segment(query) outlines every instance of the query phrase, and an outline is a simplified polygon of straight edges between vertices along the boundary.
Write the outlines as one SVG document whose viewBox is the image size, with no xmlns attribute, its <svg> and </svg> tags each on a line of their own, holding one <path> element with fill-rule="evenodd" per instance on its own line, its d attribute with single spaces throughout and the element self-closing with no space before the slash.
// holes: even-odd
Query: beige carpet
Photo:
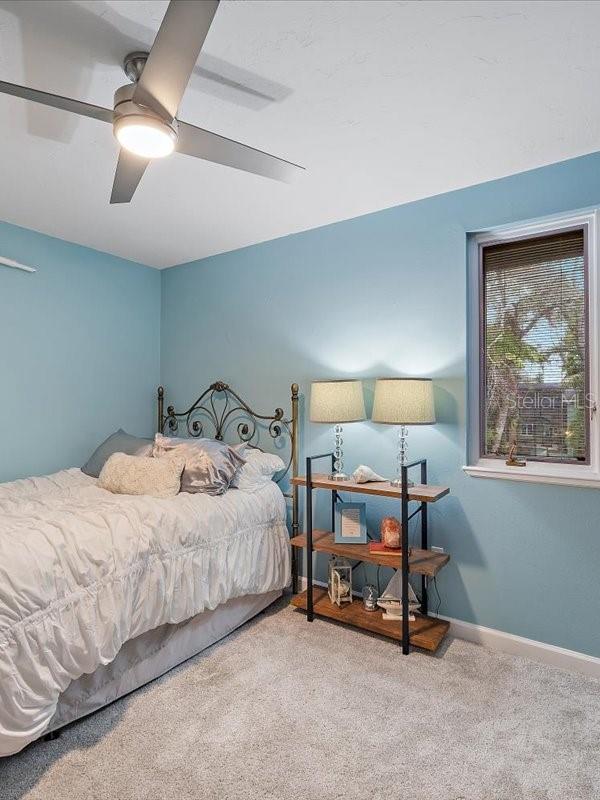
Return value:
<svg viewBox="0 0 600 800">
<path fill-rule="evenodd" d="M 172 800 L 267 800 L 401 800 L 597 800 L 600 796 L 600 682 L 453 640 L 435 657 L 417 653 L 405 659 L 396 645 L 320 620 L 309 625 L 300 613 L 282 605 L 264 614 L 213 648 L 138 692 L 66 730 L 56 742 L 36 743 L 17 756 L 0 761 L 0 798 L 36 800 Z"/>
</svg>

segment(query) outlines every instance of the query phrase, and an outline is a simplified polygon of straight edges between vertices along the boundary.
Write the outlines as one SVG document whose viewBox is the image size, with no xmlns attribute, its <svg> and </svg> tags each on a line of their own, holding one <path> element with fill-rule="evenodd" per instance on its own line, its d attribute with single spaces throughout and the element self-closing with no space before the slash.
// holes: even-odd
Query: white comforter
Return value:
<svg viewBox="0 0 600 800">
<path fill-rule="evenodd" d="M 113 495 L 97 487 L 96 481 L 75 468 L 41 478 L 33 478 L 0 485 L 0 756 L 13 754 L 41 735 L 55 712 L 59 696 L 73 680 L 113 660 L 124 642 L 166 622 L 178 623 L 206 609 L 213 609 L 230 598 L 284 588 L 289 577 L 289 542 L 285 519 L 285 500 L 275 483 L 254 494 L 232 489 L 221 497 L 181 494 L 171 500 Z"/>
</svg>

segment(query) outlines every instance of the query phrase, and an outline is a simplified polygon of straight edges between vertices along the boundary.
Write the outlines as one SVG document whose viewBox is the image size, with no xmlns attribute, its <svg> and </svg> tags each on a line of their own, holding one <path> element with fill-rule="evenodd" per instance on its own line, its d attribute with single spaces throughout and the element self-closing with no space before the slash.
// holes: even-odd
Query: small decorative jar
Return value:
<svg viewBox="0 0 600 800">
<path fill-rule="evenodd" d="M 368 611 L 378 611 L 377 601 L 378 597 L 377 592 L 374 586 L 370 584 L 366 584 L 363 588 L 362 592 L 363 602 L 364 609 Z"/>
<path fill-rule="evenodd" d="M 401 525 L 398 519 L 392 516 L 388 516 L 383 518 L 380 525 L 380 535 L 381 541 L 386 547 L 398 549 L 401 548 Z"/>
</svg>

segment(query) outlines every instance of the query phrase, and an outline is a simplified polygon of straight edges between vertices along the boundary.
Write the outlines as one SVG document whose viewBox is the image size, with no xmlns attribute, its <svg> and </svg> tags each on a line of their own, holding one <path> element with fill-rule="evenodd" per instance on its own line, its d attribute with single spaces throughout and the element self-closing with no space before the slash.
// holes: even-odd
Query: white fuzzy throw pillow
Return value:
<svg viewBox="0 0 600 800">
<path fill-rule="evenodd" d="M 174 457 L 167 459 L 157 459 L 149 457 L 130 456 L 123 453 L 114 453 L 106 462 L 101 471 L 98 481 L 99 487 L 116 494 L 139 495 L 145 495 L 160 498 L 168 498 L 176 495 L 180 492 L 181 478 L 186 461 L 182 458 Z"/>
</svg>

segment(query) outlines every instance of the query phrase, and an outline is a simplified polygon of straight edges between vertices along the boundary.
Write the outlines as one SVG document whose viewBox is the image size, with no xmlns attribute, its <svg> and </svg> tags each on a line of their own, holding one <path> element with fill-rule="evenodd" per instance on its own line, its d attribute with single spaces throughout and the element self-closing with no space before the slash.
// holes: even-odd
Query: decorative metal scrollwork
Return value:
<svg viewBox="0 0 600 800">
<path fill-rule="evenodd" d="M 248 443 L 252 441 L 256 434 L 256 421 L 252 420 L 251 426 L 246 422 L 240 422 L 237 426 L 237 431 L 240 441 Z"/>
<path fill-rule="evenodd" d="M 190 408 L 178 413 L 172 405 L 167 407 L 166 416 L 162 410 L 164 392 L 161 387 L 158 394 L 159 412 L 159 431 L 173 435 L 178 433 L 180 421 L 184 424 L 189 436 L 196 438 L 212 433 L 215 439 L 223 441 L 226 434 L 232 427 L 236 430 L 238 441 L 260 449 L 260 433 L 262 429 L 275 441 L 282 440 L 280 446 L 282 450 L 285 446 L 285 441 L 289 440 L 290 452 L 285 469 L 277 480 L 281 480 L 288 472 L 293 463 L 294 449 L 293 419 L 285 419 L 283 408 L 278 408 L 271 414 L 258 414 L 227 384 L 218 380 L 212 384 L 196 401 Z M 296 394 L 292 396 L 297 398 L 297 386 L 295 385 Z M 205 435 L 205 424 L 209 426 Z"/>
</svg>

